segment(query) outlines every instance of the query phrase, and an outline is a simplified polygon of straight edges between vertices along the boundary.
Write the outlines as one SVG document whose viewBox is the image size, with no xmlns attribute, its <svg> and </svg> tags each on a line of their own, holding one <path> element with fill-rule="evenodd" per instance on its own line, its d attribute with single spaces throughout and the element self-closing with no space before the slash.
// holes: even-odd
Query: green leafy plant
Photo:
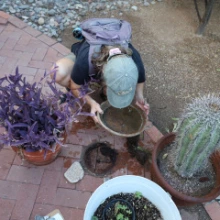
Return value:
<svg viewBox="0 0 220 220">
<path fill-rule="evenodd" d="M 143 198 L 142 197 L 142 193 L 137 191 L 137 193 L 136 191 L 134 196 L 139 199 Z"/>
<path fill-rule="evenodd" d="M 116 220 L 129 220 L 129 218 L 127 217 L 123 217 L 125 216 L 121 213 L 120 213 L 116 216 Z"/>
<path fill-rule="evenodd" d="M 115 205 L 115 212 L 116 220 L 128 220 L 130 219 L 126 216 L 127 214 L 130 215 L 132 214 L 132 212 L 127 205 L 124 205 L 119 202 L 118 201 Z"/>
<path fill-rule="evenodd" d="M 185 177 L 189 177 L 193 176 L 196 172 L 200 171 L 207 163 L 212 153 L 220 148 L 220 97 L 213 95 L 209 95 L 194 99 L 186 108 L 183 114 L 178 123 L 177 131 L 176 133 L 177 135 L 174 143 L 177 150 L 177 153 L 175 163 L 175 169 L 181 176 Z"/>
</svg>

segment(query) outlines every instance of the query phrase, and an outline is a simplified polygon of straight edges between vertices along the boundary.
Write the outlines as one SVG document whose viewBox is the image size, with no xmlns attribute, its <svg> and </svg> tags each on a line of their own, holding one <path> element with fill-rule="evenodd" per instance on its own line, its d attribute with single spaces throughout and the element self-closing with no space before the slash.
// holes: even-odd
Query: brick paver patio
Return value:
<svg viewBox="0 0 220 220">
<path fill-rule="evenodd" d="M 35 166 L 23 161 L 9 148 L 5 147 L 0 153 L 0 220 L 33 220 L 36 214 L 45 215 L 55 209 L 59 209 L 66 220 L 82 220 L 85 207 L 88 200 L 92 193 L 105 179 L 128 174 L 132 174 L 150 178 L 149 165 L 141 166 L 135 159 L 130 157 L 127 151 L 125 143 L 126 139 L 112 135 L 93 123 L 92 119 L 86 117 L 70 136 L 67 139 L 67 147 L 63 149 L 61 154 L 53 163 L 43 166 Z M 0 78 L 6 74 L 14 73 L 16 67 L 19 67 L 20 73 L 24 74 L 29 81 L 32 82 L 40 79 L 45 70 L 48 70 L 54 61 L 69 53 L 69 49 L 58 43 L 52 39 L 33 29 L 18 19 L 0 11 Z M 75 184 L 68 183 L 63 174 L 74 161 L 80 161 L 84 147 L 96 141 L 106 141 L 119 152 L 118 159 L 116 165 L 110 174 L 106 178 L 93 176 L 86 173 L 83 179 Z M 162 135 L 155 126 L 149 122 L 141 138 L 142 146 L 152 149 L 155 143 Z M 214 201 L 204 205 L 212 220 L 220 220 L 220 206 L 218 202 Z M 183 219 L 192 220 L 196 220 L 194 216 L 189 213 L 183 212 L 182 215 Z"/>
</svg>

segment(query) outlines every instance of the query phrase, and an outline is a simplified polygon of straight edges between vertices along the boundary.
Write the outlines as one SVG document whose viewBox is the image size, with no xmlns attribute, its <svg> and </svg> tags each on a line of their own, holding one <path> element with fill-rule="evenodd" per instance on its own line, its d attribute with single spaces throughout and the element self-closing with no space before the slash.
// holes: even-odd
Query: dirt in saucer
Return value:
<svg viewBox="0 0 220 220">
<path fill-rule="evenodd" d="M 142 118 L 140 114 L 134 107 L 130 106 L 121 109 L 110 106 L 105 111 L 102 117 L 103 122 L 107 125 L 106 126 L 113 130 L 113 131 L 118 132 L 122 134 L 129 134 L 136 133 L 140 128 L 142 124 Z"/>
</svg>

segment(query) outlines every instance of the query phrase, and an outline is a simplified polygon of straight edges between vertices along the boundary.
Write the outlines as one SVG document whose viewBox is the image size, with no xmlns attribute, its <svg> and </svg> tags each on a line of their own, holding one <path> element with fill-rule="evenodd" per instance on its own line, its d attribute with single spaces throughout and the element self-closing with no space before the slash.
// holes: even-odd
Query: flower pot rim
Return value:
<svg viewBox="0 0 220 220">
<path fill-rule="evenodd" d="M 171 139 L 170 144 L 175 138 L 176 134 L 175 132 L 171 132 L 160 138 L 160 139 L 156 144 L 153 150 L 152 155 L 152 161 L 151 170 L 152 176 L 156 175 L 156 177 L 161 183 L 162 187 L 178 200 L 178 204 L 179 203 L 179 201 L 181 206 L 181 201 L 185 201 L 189 203 L 190 204 L 194 204 L 206 202 L 210 201 L 216 198 L 220 193 L 220 170 L 216 169 L 215 170 L 216 174 L 218 177 L 216 181 L 216 187 L 215 187 L 206 195 L 199 197 L 190 196 L 180 192 L 172 187 L 166 180 L 162 175 L 157 164 L 157 156 L 159 153 L 161 147 L 160 147 L 168 138 Z"/>
<path fill-rule="evenodd" d="M 40 166 L 42 165 L 46 165 L 53 162 L 58 156 L 60 153 L 62 148 L 61 145 L 57 144 L 54 150 L 55 151 L 53 151 L 48 150 L 44 156 L 44 150 L 42 150 L 31 152 L 27 152 L 25 149 L 12 146 L 11 147 L 16 153 L 20 154 L 21 159 L 23 159 L 30 163 L 31 164 Z"/>
</svg>

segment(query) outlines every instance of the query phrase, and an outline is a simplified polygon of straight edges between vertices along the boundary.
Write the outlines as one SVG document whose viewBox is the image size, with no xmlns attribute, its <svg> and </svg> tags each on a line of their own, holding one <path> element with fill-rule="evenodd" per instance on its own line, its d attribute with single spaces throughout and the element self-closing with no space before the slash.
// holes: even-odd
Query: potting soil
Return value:
<svg viewBox="0 0 220 220">
<path fill-rule="evenodd" d="M 109 220 L 114 220 L 118 219 L 117 214 L 123 215 L 125 217 L 125 212 L 124 214 L 122 209 L 120 212 L 120 204 L 117 208 L 117 204 L 113 207 L 114 208 L 110 207 L 108 208 L 110 209 L 105 211 L 106 214 L 104 219 L 103 217 L 103 212 L 108 204 L 113 200 L 117 199 L 121 199 L 126 201 L 130 203 L 135 213 L 135 219 L 138 220 L 163 220 L 159 210 L 151 202 L 141 195 L 141 193 L 137 192 L 135 193 L 120 193 L 113 195 L 105 200 L 102 204 L 100 204 L 94 214 L 97 220 L 104 220 L 102 219 Z M 133 220 L 131 216 L 129 217 L 126 216 L 129 220 Z"/>
<path fill-rule="evenodd" d="M 115 108 L 111 106 L 107 108 L 102 116 L 102 119 L 103 121 L 106 125 L 108 127 L 114 131 L 123 134 L 130 134 L 138 132 L 140 128 L 142 123 L 142 119 L 140 114 L 138 111 L 138 110 L 131 106 L 121 109 Z"/>
</svg>

